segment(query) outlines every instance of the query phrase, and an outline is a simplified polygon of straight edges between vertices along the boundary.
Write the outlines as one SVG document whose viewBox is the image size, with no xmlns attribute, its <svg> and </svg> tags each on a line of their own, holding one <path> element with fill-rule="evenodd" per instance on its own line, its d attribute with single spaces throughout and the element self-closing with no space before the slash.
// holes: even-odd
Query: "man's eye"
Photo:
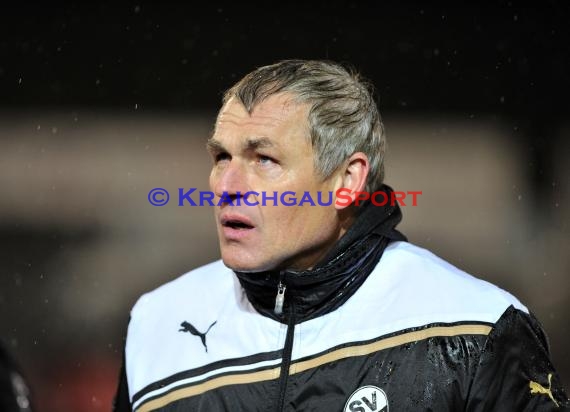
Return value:
<svg viewBox="0 0 570 412">
<path fill-rule="evenodd" d="M 277 163 L 277 161 L 269 156 L 259 155 L 258 158 L 258 162 L 262 165 L 268 165 L 272 163 Z"/>
<path fill-rule="evenodd" d="M 229 154 L 224 152 L 220 152 L 222 153 L 217 153 L 214 157 L 215 163 L 217 163 L 221 161 L 229 160 L 230 158 Z"/>
</svg>

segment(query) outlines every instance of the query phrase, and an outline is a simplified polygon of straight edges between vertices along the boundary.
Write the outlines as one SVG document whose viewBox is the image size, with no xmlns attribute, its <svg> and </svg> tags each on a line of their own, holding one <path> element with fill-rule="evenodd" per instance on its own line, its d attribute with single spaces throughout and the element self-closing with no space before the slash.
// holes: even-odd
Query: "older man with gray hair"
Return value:
<svg viewBox="0 0 570 412">
<path fill-rule="evenodd" d="M 369 85 L 356 74 L 333 62 L 288 60 L 252 71 L 226 92 L 208 148 L 213 161 L 209 184 L 218 201 L 215 212 L 222 259 L 194 270 L 141 297 L 132 310 L 125 350 L 125 360 L 115 410 L 158 411 L 450 411 L 549 411 L 568 406 L 568 400 L 549 358 L 546 336 L 528 309 L 506 291 L 469 275 L 427 251 L 411 244 L 395 228 L 402 218 L 397 202 L 378 207 L 370 201 L 358 206 L 358 193 L 378 191 L 392 193 L 383 183 L 385 140 L 381 119 Z M 335 200 L 325 205 L 264 203 L 255 201 L 269 193 L 274 197 L 285 192 L 316 197 L 326 192 Z M 340 188 L 350 202 L 336 202 Z"/>
</svg>

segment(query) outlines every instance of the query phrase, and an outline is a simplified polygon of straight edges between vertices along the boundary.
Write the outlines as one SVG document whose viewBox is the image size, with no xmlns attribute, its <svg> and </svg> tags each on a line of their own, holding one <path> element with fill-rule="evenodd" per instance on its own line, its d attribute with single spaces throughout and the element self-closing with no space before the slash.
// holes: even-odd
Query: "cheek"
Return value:
<svg viewBox="0 0 570 412">
<path fill-rule="evenodd" d="M 299 213 L 299 208 L 295 206 L 289 206 L 281 205 L 277 207 L 265 207 L 261 209 L 264 216 L 264 228 L 266 233 L 271 235 L 272 233 L 276 235 L 276 241 L 280 241 L 282 239 L 290 239 L 295 236 L 302 230 L 298 229 L 304 225 L 302 213 Z"/>
<path fill-rule="evenodd" d="M 290 207 L 284 206 L 278 210 L 274 210 L 271 216 L 267 216 L 271 226 L 279 234 L 293 241 L 302 239 L 318 237 L 323 230 L 322 226 L 330 222 L 327 214 L 323 207 L 318 205 L 314 206 L 305 206 L 301 207 L 293 206 Z"/>
</svg>

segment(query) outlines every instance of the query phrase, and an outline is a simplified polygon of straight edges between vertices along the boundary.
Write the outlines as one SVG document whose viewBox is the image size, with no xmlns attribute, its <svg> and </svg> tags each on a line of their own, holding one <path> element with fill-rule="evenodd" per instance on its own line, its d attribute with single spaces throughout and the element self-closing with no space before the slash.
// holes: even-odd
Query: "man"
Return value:
<svg viewBox="0 0 570 412">
<path fill-rule="evenodd" d="M 208 148 L 214 161 L 209 183 L 219 203 L 215 210 L 222 260 L 192 271 L 142 297 L 132 310 L 125 351 L 125 364 L 115 410 L 206 411 L 482 411 L 559 410 L 567 405 L 567 398 L 549 358 L 546 337 L 536 320 L 516 298 L 490 284 L 472 277 L 425 250 L 410 244 L 395 228 L 402 218 L 397 204 L 356 206 L 357 192 L 392 191 L 383 185 L 384 133 L 377 107 L 365 82 L 335 63 L 294 60 L 260 68 L 244 77 L 226 93 Z M 325 206 L 307 204 L 290 206 L 274 200 L 286 192 L 312 197 L 331 193 L 335 201 Z M 338 189 L 354 203 L 337 201 Z"/>
</svg>

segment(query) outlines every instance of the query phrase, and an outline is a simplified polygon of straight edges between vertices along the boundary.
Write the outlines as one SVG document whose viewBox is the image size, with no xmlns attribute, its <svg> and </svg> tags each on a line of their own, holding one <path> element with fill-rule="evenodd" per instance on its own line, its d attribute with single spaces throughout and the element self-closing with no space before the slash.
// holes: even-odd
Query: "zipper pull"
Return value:
<svg viewBox="0 0 570 412">
<path fill-rule="evenodd" d="M 277 315 L 281 315 L 283 311 L 284 299 L 285 292 L 286 288 L 286 286 L 280 281 L 278 285 L 278 289 L 275 301 L 274 313 Z"/>
</svg>

